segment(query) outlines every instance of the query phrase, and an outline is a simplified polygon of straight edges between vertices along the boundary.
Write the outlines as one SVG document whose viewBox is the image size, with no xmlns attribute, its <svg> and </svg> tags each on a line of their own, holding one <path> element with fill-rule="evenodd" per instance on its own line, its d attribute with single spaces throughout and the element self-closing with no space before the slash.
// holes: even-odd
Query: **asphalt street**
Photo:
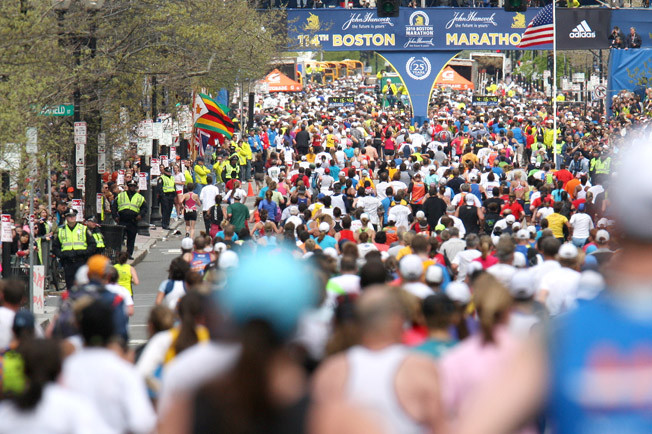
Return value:
<svg viewBox="0 0 652 434">
<path fill-rule="evenodd" d="M 167 269 L 172 259 L 180 255 L 180 246 L 183 235 L 175 235 L 157 243 L 152 247 L 147 255 L 141 263 L 135 266 L 140 280 L 140 284 L 134 288 L 134 313 L 129 322 L 130 344 L 135 345 L 144 343 L 148 338 L 147 319 L 150 311 L 154 304 L 159 286 L 163 280 L 167 279 Z"/>
</svg>

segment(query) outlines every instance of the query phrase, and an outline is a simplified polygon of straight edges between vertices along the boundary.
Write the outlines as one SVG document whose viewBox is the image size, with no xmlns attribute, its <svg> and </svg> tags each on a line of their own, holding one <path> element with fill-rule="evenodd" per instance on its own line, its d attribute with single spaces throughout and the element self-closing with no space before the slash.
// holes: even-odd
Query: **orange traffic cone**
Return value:
<svg viewBox="0 0 652 434">
<path fill-rule="evenodd" d="M 253 197 L 255 196 L 252 185 L 252 182 L 249 182 L 248 185 L 248 190 L 247 197 Z"/>
</svg>

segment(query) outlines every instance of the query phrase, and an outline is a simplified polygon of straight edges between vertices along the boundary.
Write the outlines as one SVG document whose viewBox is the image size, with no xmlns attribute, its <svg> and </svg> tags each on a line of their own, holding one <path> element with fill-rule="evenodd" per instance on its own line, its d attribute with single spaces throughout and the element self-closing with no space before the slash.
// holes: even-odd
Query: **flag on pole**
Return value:
<svg viewBox="0 0 652 434">
<path fill-rule="evenodd" d="M 529 24 L 523 34 L 520 43 L 518 44 L 518 48 L 523 48 L 532 46 L 549 44 L 554 42 L 554 30 L 553 13 L 554 3 L 551 3 L 538 12 L 534 19 Z"/>
<path fill-rule="evenodd" d="M 234 126 L 227 114 L 230 109 L 218 103 L 208 96 L 202 93 L 198 93 L 195 97 L 193 108 L 193 113 L 194 127 L 205 131 L 212 135 L 212 133 L 221 134 L 230 139 L 234 132 Z"/>
<path fill-rule="evenodd" d="M 199 128 L 195 128 L 195 142 L 197 146 L 198 155 L 204 157 L 206 153 L 206 149 L 209 144 L 211 139 L 211 135 L 205 131 Z"/>
</svg>

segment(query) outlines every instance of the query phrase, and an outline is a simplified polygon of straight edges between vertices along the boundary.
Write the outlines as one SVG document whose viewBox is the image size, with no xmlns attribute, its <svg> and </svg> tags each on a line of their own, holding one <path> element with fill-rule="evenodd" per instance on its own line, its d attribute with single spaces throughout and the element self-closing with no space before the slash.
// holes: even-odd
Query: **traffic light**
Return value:
<svg viewBox="0 0 652 434">
<path fill-rule="evenodd" d="M 382 18 L 389 17 L 399 17 L 400 0 L 377 0 L 377 15 Z"/>
<path fill-rule="evenodd" d="M 504 10 L 507 12 L 525 12 L 527 9 L 527 0 L 505 0 L 504 6 Z"/>
</svg>

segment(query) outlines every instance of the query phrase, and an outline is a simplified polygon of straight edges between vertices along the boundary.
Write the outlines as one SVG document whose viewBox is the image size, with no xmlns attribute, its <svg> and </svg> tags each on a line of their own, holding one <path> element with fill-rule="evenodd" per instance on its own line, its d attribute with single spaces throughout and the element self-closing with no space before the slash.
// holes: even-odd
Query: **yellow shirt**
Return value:
<svg viewBox="0 0 652 434">
<path fill-rule="evenodd" d="M 313 163 L 315 162 L 316 154 L 312 153 L 308 153 L 306 156 L 306 161 L 309 163 Z"/>
<path fill-rule="evenodd" d="M 412 254 L 412 251 L 410 246 L 406 246 L 402 248 L 401 248 L 398 253 L 396 257 L 397 261 L 401 261 L 399 260 L 404 256 L 411 254 Z"/>
<path fill-rule="evenodd" d="M 546 217 L 548 224 L 548 228 L 552 231 L 554 238 L 564 238 L 563 227 L 566 222 L 569 220 L 564 216 L 558 213 L 552 213 Z"/>
<path fill-rule="evenodd" d="M 206 176 L 210 173 L 210 169 L 208 167 L 197 164 L 194 168 L 197 183 L 200 184 L 207 184 Z"/>
</svg>

